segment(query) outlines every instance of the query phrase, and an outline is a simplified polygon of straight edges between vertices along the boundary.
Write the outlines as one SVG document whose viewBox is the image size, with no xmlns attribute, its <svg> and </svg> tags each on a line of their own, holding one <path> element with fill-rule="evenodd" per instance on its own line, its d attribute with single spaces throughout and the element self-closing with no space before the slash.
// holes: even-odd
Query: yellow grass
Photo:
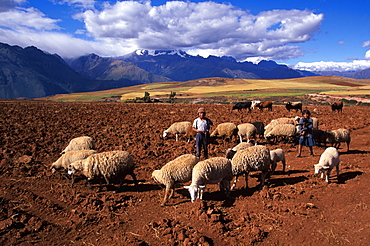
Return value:
<svg viewBox="0 0 370 246">
<path fill-rule="evenodd" d="M 297 93 L 320 93 L 334 95 L 365 95 L 370 94 L 370 84 L 369 80 L 358 80 L 340 77 L 330 76 L 319 76 L 315 77 L 310 77 L 290 79 L 268 80 L 213 78 L 202 79 L 184 82 L 170 82 L 146 84 L 103 91 L 60 95 L 51 96 L 43 99 L 58 101 L 62 100 L 65 101 L 94 101 L 112 96 L 120 96 L 121 100 L 134 99 L 138 97 L 143 97 L 145 92 L 149 92 L 151 98 L 159 97 L 168 98 L 171 92 L 176 92 L 176 97 L 188 98 L 211 97 L 216 95 L 229 97 L 238 94 L 243 96 L 250 94 L 258 95 L 267 91 L 273 96 L 274 90 L 279 91 L 279 96 L 291 95 L 293 89 Z"/>
</svg>

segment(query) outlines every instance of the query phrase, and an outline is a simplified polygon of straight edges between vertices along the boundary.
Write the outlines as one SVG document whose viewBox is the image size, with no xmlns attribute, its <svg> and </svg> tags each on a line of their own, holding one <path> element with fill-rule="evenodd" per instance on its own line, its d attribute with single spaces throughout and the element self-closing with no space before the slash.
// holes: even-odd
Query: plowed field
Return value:
<svg viewBox="0 0 370 246">
<path fill-rule="evenodd" d="M 151 180 L 151 172 L 182 154 L 194 152 L 194 140 L 189 143 L 182 139 L 176 142 L 173 135 L 164 140 L 161 133 L 175 121 L 193 121 L 197 107 L 204 106 L 208 112 L 207 116 L 216 124 L 226 122 L 241 123 L 261 121 L 266 124 L 272 119 L 280 117 L 294 117 L 300 113 L 289 112 L 281 106 L 274 106 L 272 112 L 255 110 L 251 113 L 231 111 L 231 105 L 194 105 L 99 103 L 60 103 L 22 100 L 0 102 L 0 245 L 228 245 L 368 245 L 370 240 L 370 163 L 369 158 L 370 144 L 370 113 L 367 107 L 345 106 L 342 113 L 332 113 L 328 106 L 307 106 L 312 111 L 315 107 L 321 113 L 313 116 L 319 118 L 319 128 L 323 130 L 342 128 L 350 129 L 352 138 L 350 151 L 346 152 L 345 144 L 340 147 L 341 171 L 338 181 L 333 171 L 330 185 L 313 175 L 313 167 L 325 148 L 314 146 L 315 156 L 311 157 L 307 148 L 303 148 L 303 157 L 296 158 L 296 147 L 289 143 L 270 144 L 260 141 L 271 149 L 281 148 L 286 151 L 288 172 L 282 173 L 280 163 L 277 172 L 267 179 L 265 187 L 261 190 L 257 189 L 259 173 L 252 173 L 249 182 L 249 189 L 244 189 L 245 180 L 241 177 L 236 188 L 227 199 L 219 190 L 217 185 L 208 185 L 203 199 L 191 203 L 188 191 L 179 185 L 173 197 L 164 208 L 160 206 L 164 193 L 164 187 Z M 134 156 L 139 186 L 135 186 L 129 176 L 123 186 L 122 192 L 114 194 L 114 186 L 104 186 L 99 191 L 99 183 L 93 184 L 93 190 L 87 189 L 83 176 L 78 176 L 74 185 L 60 173 L 51 174 L 50 167 L 72 138 L 85 135 L 93 137 L 96 142 L 97 151 L 126 150 Z M 225 142 L 221 139 L 217 139 L 210 144 L 210 157 L 223 156 L 227 148 L 235 145 L 234 141 Z"/>
</svg>

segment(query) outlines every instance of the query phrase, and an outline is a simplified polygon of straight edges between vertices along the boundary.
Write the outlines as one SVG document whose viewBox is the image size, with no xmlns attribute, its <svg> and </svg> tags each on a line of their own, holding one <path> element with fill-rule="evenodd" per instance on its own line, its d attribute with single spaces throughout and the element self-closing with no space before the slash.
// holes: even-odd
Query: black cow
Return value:
<svg viewBox="0 0 370 246">
<path fill-rule="evenodd" d="M 251 106 L 252 102 L 248 101 L 250 102 L 239 102 L 235 104 L 232 108 L 232 110 L 233 110 L 237 109 L 239 112 L 243 109 L 248 109 L 250 113 L 251 109 Z"/>
<path fill-rule="evenodd" d="M 299 109 L 302 113 L 302 103 L 300 102 L 287 102 L 285 105 L 286 109 L 290 112 L 291 109 L 295 109 L 296 111 L 296 113 Z"/>
<path fill-rule="evenodd" d="M 342 112 L 343 104 L 343 102 L 341 101 L 337 101 L 339 102 L 335 102 L 331 104 L 331 107 L 332 111 L 338 110 L 338 113 L 339 111 Z"/>
</svg>

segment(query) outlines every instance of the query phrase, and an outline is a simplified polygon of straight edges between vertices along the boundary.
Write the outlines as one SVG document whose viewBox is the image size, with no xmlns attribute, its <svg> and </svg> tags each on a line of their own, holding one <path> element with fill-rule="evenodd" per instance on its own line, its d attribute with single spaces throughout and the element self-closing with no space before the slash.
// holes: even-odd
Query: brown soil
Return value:
<svg viewBox="0 0 370 246">
<path fill-rule="evenodd" d="M 219 190 L 217 185 L 209 185 L 202 200 L 191 203 L 188 192 L 179 185 L 174 196 L 164 208 L 160 206 L 165 190 L 151 179 L 151 173 L 179 155 L 194 152 L 194 141 L 188 143 L 183 140 L 176 142 L 173 136 L 168 139 L 161 139 L 162 132 L 174 121 L 194 120 L 196 109 L 201 105 L 137 104 L 109 103 L 60 103 L 23 101 L 0 101 L 1 114 L 0 119 L 0 245 L 227 245 L 367 245 L 370 240 L 370 177 L 369 172 L 370 114 L 367 107 L 345 107 L 342 114 L 331 112 L 329 106 L 308 106 L 311 112 L 317 107 L 322 114 L 314 116 L 319 118 L 321 130 L 347 128 L 352 130 L 351 150 L 347 153 L 344 145 L 341 149 L 341 174 L 338 181 L 333 173 L 330 185 L 313 175 L 313 164 L 317 163 L 324 148 L 315 146 L 315 157 L 309 157 L 307 148 L 303 148 L 303 157 L 296 158 L 296 147 L 291 144 L 266 145 L 271 149 L 283 148 L 287 156 L 288 173 L 282 173 L 280 163 L 275 174 L 270 177 L 261 191 L 257 189 L 259 173 L 252 173 L 249 182 L 249 189 L 244 189 L 244 179 L 240 179 L 236 188 L 227 199 Z M 74 186 L 60 173 L 52 175 L 50 171 L 51 163 L 59 158 L 59 154 L 73 137 L 87 135 L 95 138 L 98 152 L 113 150 L 127 150 L 134 156 L 139 184 L 136 188 L 129 177 L 121 193 L 113 194 L 114 186 L 104 187 L 99 192 L 99 183 L 94 184 L 92 191 L 88 189 L 82 176 L 78 177 Z M 299 113 L 286 111 L 282 106 L 274 106 L 273 111 L 233 113 L 230 105 L 202 105 L 207 109 L 209 118 L 216 124 L 231 121 L 235 123 L 262 121 L 266 124 L 272 119 L 280 117 L 293 117 Z M 224 156 L 225 149 L 236 144 L 217 139 L 210 146 L 210 157 Z"/>
</svg>

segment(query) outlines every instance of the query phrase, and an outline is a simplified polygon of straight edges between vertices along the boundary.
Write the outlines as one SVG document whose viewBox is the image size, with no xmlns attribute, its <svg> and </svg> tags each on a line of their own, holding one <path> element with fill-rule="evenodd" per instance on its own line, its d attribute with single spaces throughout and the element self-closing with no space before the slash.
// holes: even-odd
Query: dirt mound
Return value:
<svg viewBox="0 0 370 246">
<path fill-rule="evenodd" d="M 243 189 L 245 182 L 242 177 L 229 197 L 220 192 L 217 185 L 208 185 L 202 201 L 190 202 L 188 191 L 179 185 L 166 207 L 159 206 L 164 194 L 164 187 L 151 180 L 152 171 L 160 168 L 166 163 L 182 154 L 195 153 L 194 140 L 189 143 L 182 139 L 176 143 L 174 135 L 164 140 L 161 133 L 175 121 L 193 121 L 197 108 L 203 106 L 207 109 L 208 116 L 216 125 L 224 122 L 243 123 L 261 121 L 267 124 L 270 120 L 280 117 L 295 117 L 297 113 L 288 111 L 282 106 L 274 106 L 273 111 L 231 112 L 231 105 L 182 105 L 159 104 L 89 103 L 59 103 L 21 100 L 17 101 L 0 101 L 2 112 L 0 119 L 0 173 L 2 181 L 0 185 L 0 241 L 1 245 L 174 245 L 247 245 L 251 244 L 272 245 L 368 245 L 370 232 L 369 221 L 370 188 L 369 165 L 370 113 L 366 107 L 345 107 L 342 114 L 331 112 L 330 106 L 307 106 L 312 111 L 318 107 L 319 128 L 323 130 L 342 128 L 350 129 L 352 138 L 350 152 L 345 152 L 345 146 L 339 150 L 341 154 L 341 174 L 338 181 L 335 176 L 331 176 L 332 183 L 328 184 L 313 175 L 313 164 L 317 163 L 324 148 L 314 147 L 315 157 L 309 156 L 308 149 L 303 148 L 303 158 L 296 158 L 296 147 L 291 144 L 267 144 L 269 149 L 282 148 L 286 152 L 288 172 L 282 173 L 280 163 L 275 173 L 266 180 L 266 186 L 258 191 L 259 173 L 252 173 L 249 182 L 249 189 Z M 134 156 L 139 185 L 135 186 L 129 176 L 121 193 L 113 194 L 116 184 L 101 187 L 97 181 L 91 191 L 86 187 L 84 177 L 77 175 L 74 187 L 63 173 L 51 174 L 50 167 L 72 138 L 86 135 L 93 137 L 96 141 L 97 151 L 126 150 Z M 226 142 L 216 138 L 210 145 L 210 157 L 223 156 L 226 149 L 235 145 L 234 141 Z"/>
</svg>

